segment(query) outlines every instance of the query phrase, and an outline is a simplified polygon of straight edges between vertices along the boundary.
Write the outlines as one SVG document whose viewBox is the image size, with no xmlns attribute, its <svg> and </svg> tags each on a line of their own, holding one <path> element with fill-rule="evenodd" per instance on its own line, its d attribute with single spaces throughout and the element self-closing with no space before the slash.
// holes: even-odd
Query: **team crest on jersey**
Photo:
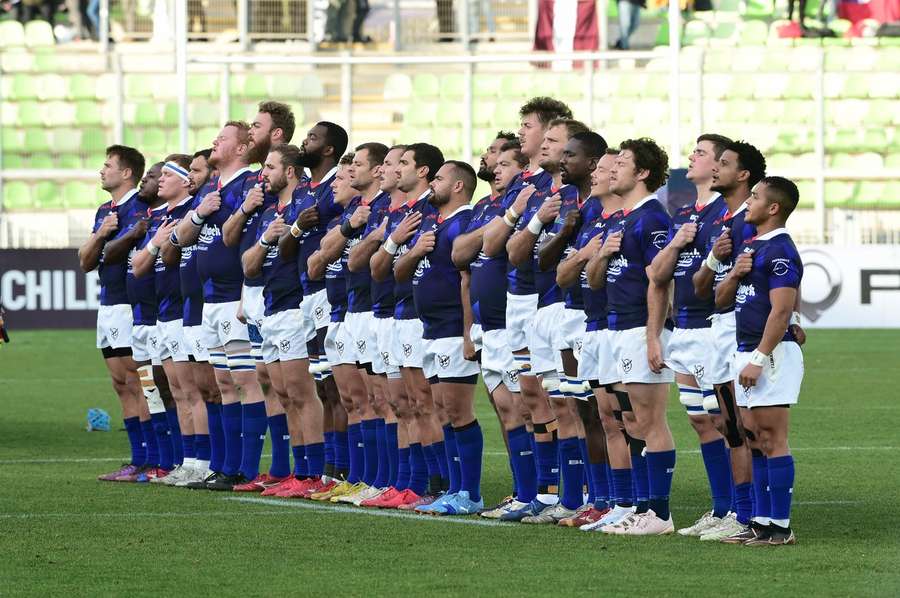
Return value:
<svg viewBox="0 0 900 598">
<path fill-rule="evenodd" d="M 506 373 L 509 380 L 511 384 L 517 384 L 518 382 L 518 377 L 519 373 L 517 370 L 513 369 L 514 370 L 507 370 Z"/>
<path fill-rule="evenodd" d="M 337 350 L 338 350 L 338 353 L 342 355 L 344 351 L 344 343 L 341 341 L 336 341 L 335 345 Z"/>
<path fill-rule="evenodd" d="M 407 357 L 410 357 L 412 352 L 412 346 L 411 344 L 403 343 L 402 346 L 404 355 Z"/>
<path fill-rule="evenodd" d="M 663 249 L 667 243 L 668 237 L 668 230 L 662 230 L 660 231 L 652 231 L 650 234 L 650 239 L 652 244 L 658 249 Z"/>
<path fill-rule="evenodd" d="M 772 260 L 772 271 L 774 275 L 779 276 L 783 276 L 787 274 L 790 270 L 790 260 L 785 258 L 776 258 Z"/>
<path fill-rule="evenodd" d="M 357 340 L 356 343 L 358 351 L 363 352 L 365 352 L 366 348 L 366 341 L 364 340 Z"/>
<path fill-rule="evenodd" d="M 314 312 L 314 316 L 316 320 L 320 320 L 324 317 L 325 311 L 321 306 L 319 306 L 315 308 Z"/>
<path fill-rule="evenodd" d="M 625 373 L 629 373 L 632 369 L 633 363 L 632 365 L 632 360 L 626 358 L 621 360 L 623 370 Z"/>
<path fill-rule="evenodd" d="M 577 354 L 581 353 L 583 348 L 583 344 L 582 340 L 576 340 L 574 343 L 573 351 Z"/>
<path fill-rule="evenodd" d="M 229 321 L 223 321 L 221 325 L 223 333 L 227 335 L 228 334 L 230 333 L 231 329 L 231 322 Z"/>
<path fill-rule="evenodd" d="M 279 344 L 280 351 L 283 353 L 289 352 L 290 351 L 290 347 L 291 345 L 289 340 L 281 340 Z"/>
<path fill-rule="evenodd" d="M 444 355 L 438 354 L 438 361 L 441 368 L 444 369 L 448 368 L 450 364 L 450 355 Z"/>
<path fill-rule="evenodd" d="M 693 367 L 693 374 L 695 379 L 699 382 L 701 381 L 705 373 L 704 366 L 698 364 Z"/>
<path fill-rule="evenodd" d="M 177 340 L 173 340 L 171 341 L 170 342 L 170 348 L 173 354 L 178 352 L 179 344 Z"/>
<path fill-rule="evenodd" d="M 735 300 L 737 304 L 742 304 L 746 302 L 748 298 L 755 297 L 755 288 L 753 284 L 740 284 L 737 290 L 736 296 Z"/>
<path fill-rule="evenodd" d="M 110 335 L 114 340 L 117 339 L 119 332 L 118 328 L 114 327 L 110 329 Z"/>
</svg>

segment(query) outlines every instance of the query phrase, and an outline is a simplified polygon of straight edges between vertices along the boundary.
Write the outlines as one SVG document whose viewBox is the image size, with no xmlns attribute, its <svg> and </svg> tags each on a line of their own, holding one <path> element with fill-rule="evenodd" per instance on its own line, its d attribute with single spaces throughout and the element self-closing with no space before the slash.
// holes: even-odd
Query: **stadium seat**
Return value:
<svg viewBox="0 0 900 598">
<path fill-rule="evenodd" d="M 402 99 L 407 99 L 411 97 L 413 93 L 413 87 L 412 82 L 408 75 L 401 73 L 391 73 L 385 81 L 383 89 L 383 97 L 385 100 Z"/>
<path fill-rule="evenodd" d="M 220 82 L 216 75 L 204 74 L 197 74 L 193 75 L 189 75 L 187 81 L 187 93 L 189 98 L 196 99 L 217 98 L 220 92 L 218 83 Z"/>
<path fill-rule="evenodd" d="M 74 154 L 61 154 L 56 161 L 56 167 L 62 169 L 81 169 L 83 165 L 82 161 L 78 155 Z"/>
<path fill-rule="evenodd" d="M 17 74 L 13 76 L 10 99 L 21 101 L 22 100 L 33 100 L 38 98 L 38 88 L 36 78 L 30 75 L 24 74 Z"/>
<path fill-rule="evenodd" d="M 65 204 L 70 208 L 95 208 L 99 201 L 96 195 L 96 186 L 92 184 L 78 181 L 70 181 L 63 186 L 62 191 Z"/>
<path fill-rule="evenodd" d="M 269 95 L 266 79 L 262 75 L 255 73 L 248 73 L 240 75 L 233 75 L 230 80 L 231 94 L 240 98 L 244 98 L 263 99 Z"/>
<path fill-rule="evenodd" d="M 39 79 L 38 88 L 38 97 L 42 100 L 48 100 L 65 99 L 68 93 L 67 85 L 65 79 L 59 75 L 44 75 Z"/>
<path fill-rule="evenodd" d="M 464 97 L 465 91 L 465 78 L 463 74 L 459 73 L 449 73 L 441 76 L 440 81 L 440 97 L 443 99 L 449 99 L 460 100 Z"/>
<path fill-rule="evenodd" d="M 784 170 L 791 169 L 794 165 L 794 156 L 790 154 L 781 152 L 777 152 L 766 157 L 766 164 L 767 168 L 775 170 Z"/>
<path fill-rule="evenodd" d="M 51 25 L 47 21 L 39 20 L 34 20 L 25 24 L 24 28 L 25 42 L 29 48 L 35 48 L 45 46 L 55 46 L 56 40 Z"/>
<path fill-rule="evenodd" d="M 788 122 L 794 124 L 811 124 L 815 117 L 815 113 L 814 104 L 808 101 L 798 100 L 787 100 L 780 103 L 783 110 L 783 118 L 784 122 Z"/>
<path fill-rule="evenodd" d="M 142 74 L 136 75 L 125 75 L 124 80 L 124 94 L 127 99 L 146 99 L 151 97 L 153 93 L 153 85 L 151 77 Z"/>
<path fill-rule="evenodd" d="M 20 47 L 25 45 L 25 34 L 23 26 L 17 20 L 8 20 L 0 21 L 0 49 L 4 50 L 15 47 Z"/>
<path fill-rule="evenodd" d="M 413 87 L 413 96 L 416 98 L 433 98 L 439 95 L 440 88 L 438 79 L 435 75 L 431 74 L 420 73 L 415 76 L 412 83 Z"/>
<path fill-rule="evenodd" d="M 18 104 L 17 117 L 17 124 L 21 126 L 38 126 L 44 124 L 44 111 L 40 103 L 34 102 L 22 102 Z"/>
<path fill-rule="evenodd" d="M 62 192 L 55 182 L 47 181 L 39 181 L 32 189 L 32 195 L 35 208 L 40 209 L 65 209 L 65 204 Z"/>
<path fill-rule="evenodd" d="M 89 126 L 100 125 L 104 123 L 103 111 L 100 104 L 95 101 L 80 101 L 75 103 L 75 119 L 78 124 L 84 126 Z"/>
<path fill-rule="evenodd" d="M 767 24 L 762 21 L 748 20 L 742 22 L 738 30 L 738 38 L 741 46 L 765 46 L 769 33 Z M 747 4 L 752 4 L 754 0 L 750 0 Z"/>
<path fill-rule="evenodd" d="M 199 127 L 214 126 L 218 124 L 221 120 L 219 112 L 219 105 L 206 102 L 193 102 L 189 104 L 188 115 L 188 121 L 191 127 Z M 247 118 L 245 114 L 242 118 Z"/>
<path fill-rule="evenodd" d="M 23 130 L 17 127 L 4 127 L 2 130 L 2 137 L 0 137 L 0 145 L 1 143 L 5 154 L 14 151 L 19 152 L 23 152 L 23 141 L 24 135 Z"/>
<path fill-rule="evenodd" d="M 756 18 L 768 18 L 772 16 L 774 12 L 774 0 L 747 0 L 743 5 L 742 13 L 745 17 Z"/>
<path fill-rule="evenodd" d="M 150 102 L 141 102 L 131 106 L 132 110 L 131 119 L 128 118 L 129 110 L 125 109 L 125 123 L 134 124 L 140 126 L 153 126 L 162 124 L 162 121 L 158 104 Z"/>
<path fill-rule="evenodd" d="M 886 169 L 893 170 L 900 170 L 900 153 L 891 153 L 886 156 L 884 165 Z"/>
<path fill-rule="evenodd" d="M 83 150 L 82 145 L 82 133 L 80 129 L 68 128 L 60 128 L 54 130 L 53 139 L 53 146 L 55 151 L 62 154 L 79 154 Z"/>
<path fill-rule="evenodd" d="M 441 102 L 438 106 L 436 120 L 437 126 L 446 127 L 454 127 L 461 128 L 463 124 L 463 112 L 462 108 L 458 103 L 452 102 Z"/>
<path fill-rule="evenodd" d="M 723 47 L 732 46 L 737 35 L 737 23 L 732 21 L 721 21 L 716 24 L 712 32 L 712 36 L 710 40 L 710 45 L 717 47 Z"/>
<path fill-rule="evenodd" d="M 856 183 L 849 181 L 830 180 L 825 182 L 825 204 L 826 208 L 847 208 L 853 199 Z"/>
<path fill-rule="evenodd" d="M 755 85 L 753 96 L 759 99 L 776 99 L 784 97 L 790 81 L 790 76 L 785 74 L 770 74 L 753 78 Z"/>
<path fill-rule="evenodd" d="M 879 73 L 867 73 L 868 93 L 868 97 L 879 99 L 893 99 L 900 98 L 900 85 L 899 78 L 896 73 Z"/>
<path fill-rule="evenodd" d="M 90 76 L 81 74 L 77 74 L 66 78 L 68 86 L 67 97 L 72 100 L 96 100 L 97 94 L 97 78 Z"/>
<path fill-rule="evenodd" d="M 634 98 L 643 97 L 649 95 L 649 85 L 648 76 L 642 72 L 630 72 L 619 75 L 618 86 L 618 95 L 622 97 L 630 97 Z M 667 85 L 667 79 L 654 77 L 654 85 L 663 80 L 663 85 Z"/>
<path fill-rule="evenodd" d="M 0 53 L 0 67 L 5 72 L 13 73 L 14 72 L 27 72 L 33 70 L 34 58 L 32 53 L 23 50 L 19 48 L 14 48 L 11 50 L 7 49 L 2 53 Z"/>
<path fill-rule="evenodd" d="M 811 209 L 815 207 L 816 195 L 816 186 L 814 182 L 809 180 L 802 180 L 797 182 L 799 197 L 798 208 L 803 209 Z"/>
<path fill-rule="evenodd" d="M 166 154 L 175 149 L 174 145 L 169 147 L 166 130 L 157 128 L 143 130 L 141 137 L 140 148 L 145 155 L 158 155 L 160 160 Z M 175 134 L 177 140 L 177 131 Z"/>
<path fill-rule="evenodd" d="M 38 153 L 30 156 L 26 163 L 26 168 L 33 169 L 50 169 L 56 166 L 55 162 L 49 154 L 43 153 Z"/>
<path fill-rule="evenodd" d="M 110 144 L 110 140 L 105 129 L 100 128 L 87 128 L 82 130 L 81 135 L 81 146 L 83 151 L 92 154 L 99 155 L 105 152 L 105 148 Z M 96 166 L 98 169 L 106 156 L 104 154 L 97 163 Z M 93 169 L 95 166 L 88 166 Z"/>
<path fill-rule="evenodd" d="M 219 127 L 206 127 L 197 131 L 197 136 L 196 138 L 198 147 L 209 148 L 218 135 L 220 130 Z"/>
<path fill-rule="evenodd" d="M 12 169 L 19 169 L 24 168 L 25 162 L 24 158 L 21 154 L 17 154 L 5 153 L 2 159 L 2 167 L 7 170 Z"/>
<path fill-rule="evenodd" d="M 44 118 L 44 122 L 51 127 L 68 126 L 76 123 L 76 108 L 73 103 L 65 101 L 51 101 L 43 104 Z"/>
<path fill-rule="evenodd" d="M 30 128 L 25 130 L 25 134 L 23 147 L 26 153 L 32 153 L 49 152 L 51 148 L 48 131 L 41 128 Z"/>
<path fill-rule="evenodd" d="M 302 96 L 304 91 L 303 81 L 300 76 L 290 77 L 282 77 L 276 76 L 269 78 L 269 84 L 271 91 L 271 95 L 276 98 L 283 99 L 293 98 Z"/>
<path fill-rule="evenodd" d="M 474 96 L 477 98 L 485 98 L 489 99 L 498 97 L 502 95 L 501 82 L 501 78 L 494 74 L 475 73 L 473 87 Z"/>
<path fill-rule="evenodd" d="M 884 129 L 866 129 L 863 134 L 863 137 L 859 148 L 868 152 L 880 152 L 889 146 L 888 142 L 887 133 Z"/>
<path fill-rule="evenodd" d="M 411 104 L 405 116 L 405 124 L 416 126 L 430 127 L 435 125 L 437 116 L 437 104 L 432 102 L 418 101 Z"/>
<path fill-rule="evenodd" d="M 815 82 L 813 75 L 797 74 L 791 74 L 788 83 L 782 95 L 785 99 L 812 99 Z"/>
<path fill-rule="evenodd" d="M 3 209 L 9 211 L 30 209 L 33 205 L 30 187 L 28 184 L 22 181 L 11 181 L 3 184 Z"/>
<path fill-rule="evenodd" d="M 501 97 L 507 100 L 519 99 L 528 97 L 533 91 L 531 76 L 527 73 L 518 73 L 514 74 L 506 74 L 501 77 Z"/>
<path fill-rule="evenodd" d="M 34 70 L 41 72 L 58 72 L 60 69 L 60 59 L 54 47 L 49 46 L 47 47 L 36 48 L 33 52 L 34 56 L 34 61 L 33 66 Z"/>
<path fill-rule="evenodd" d="M 319 76 L 315 73 L 306 73 L 299 78 L 300 85 L 296 97 L 306 99 L 320 99 L 325 98 L 326 94 L 324 84 Z M 275 79 L 276 82 L 284 77 L 279 77 Z"/>
<path fill-rule="evenodd" d="M 708 25 L 704 22 L 700 20 L 691 20 L 685 24 L 682 36 L 682 44 L 686 46 L 691 45 L 707 45 L 712 33 Z"/>
<path fill-rule="evenodd" d="M 853 207 L 860 209 L 871 209 L 881 207 L 882 202 L 885 194 L 886 182 L 882 181 L 861 181 L 856 189 L 853 199 Z"/>
<path fill-rule="evenodd" d="M 164 75 L 158 74 L 148 76 L 151 86 L 151 95 L 156 100 L 173 100 L 177 98 L 178 90 L 178 81 L 176 76 L 166 74 Z"/>
<path fill-rule="evenodd" d="M 180 120 L 180 116 L 181 110 L 179 105 L 174 102 L 171 102 L 164 104 L 163 109 L 162 124 L 171 127 L 178 127 Z"/>
</svg>

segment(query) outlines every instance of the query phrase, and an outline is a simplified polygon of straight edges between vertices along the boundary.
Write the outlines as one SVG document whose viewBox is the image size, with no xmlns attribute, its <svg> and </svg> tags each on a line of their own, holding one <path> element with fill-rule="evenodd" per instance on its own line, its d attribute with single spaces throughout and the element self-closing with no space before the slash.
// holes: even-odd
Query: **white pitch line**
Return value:
<svg viewBox="0 0 900 598">
<path fill-rule="evenodd" d="M 235 516 L 235 511 L 198 511 L 194 512 L 109 512 L 91 513 L 87 512 L 81 513 L 0 513 L 0 519 L 29 519 L 52 518 L 84 518 L 88 517 L 105 518 L 142 518 L 165 517 L 188 517 L 192 518 L 201 517 L 208 517 Z M 278 510 L 256 511 L 246 511 L 250 514 L 262 516 L 282 516 L 287 512 L 283 508 Z M 292 515 L 297 513 L 288 513 Z"/>
<path fill-rule="evenodd" d="M 274 506 L 272 505 L 322 512 L 353 514 L 402 519 L 423 522 L 440 522 L 444 523 L 499 527 L 512 527 L 508 524 L 485 519 L 469 519 L 452 517 L 426 516 L 415 514 L 405 514 L 400 512 L 342 506 L 328 506 L 307 502 L 246 497 L 226 497 L 222 500 L 244 503 Z"/>
</svg>

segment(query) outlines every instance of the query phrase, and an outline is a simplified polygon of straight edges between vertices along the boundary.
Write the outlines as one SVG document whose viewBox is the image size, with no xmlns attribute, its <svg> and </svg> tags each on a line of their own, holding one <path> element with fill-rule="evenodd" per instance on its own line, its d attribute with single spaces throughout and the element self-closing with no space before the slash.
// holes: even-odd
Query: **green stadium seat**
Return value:
<svg viewBox="0 0 900 598">
<path fill-rule="evenodd" d="M 858 186 L 855 194 L 853 198 L 853 207 L 860 209 L 871 209 L 880 207 L 885 195 L 886 182 L 882 181 L 861 181 Z"/>
<path fill-rule="evenodd" d="M 883 129 L 866 129 L 863 134 L 863 138 L 859 147 L 868 152 L 880 152 L 885 150 L 889 146 L 887 132 Z"/>
<path fill-rule="evenodd" d="M 435 75 L 431 74 L 419 73 L 413 79 L 413 96 L 416 98 L 432 98 L 439 95 L 440 87 L 439 80 Z"/>
<path fill-rule="evenodd" d="M 668 46 L 670 41 L 670 32 L 668 20 L 664 19 L 661 19 L 658 26 L 654 42 L 655 47 L 659 47 Z"/>
<path fill-rule="evenodd" d="M 166 130 L 155 128 L 144 130 L 141 136 L 141 141 L 139 146 L 144 154 L 158 156 L 161 158 L 172 150 L 177 148 L 169 145 L 167 137 Z M 174 137 L 177 139 L 177 132 Z"/>
<path fill-rule="evenodd" d="M 68 126 L 76 123 L 76 112 L 75 105 L 70 102 L 64 101 L 53 101 L 43 104 L 43 109 L 45 116 L 45 123 L 51 127 Z"/>
<path fill-rule="evenodd" d="M 462 127 L 463 123 L 463 111 L 457 102 L 447 101 L 449 102 L 441 102 L 438 106 L 436 120 L 437 125 L 443 127 Z"/>
<path fill-rule="evenodd" d="M 189 75 L 187 79 L 187 93 L 189 98 L 194 99 L 216 98 L 220 95 L 219 84 L 219 80 L 216 75 L 204 74 L 197 74 L 193 75 Z"/>
<path fill-rule="evenodd" d="M 452 128 L 439 128 L 435 130 L 435 138 L 439 140 L 439 144 L 447 159 L 459 159 L 463 147 L 462 130 L 458 127 Z"/>
<path fill-rule="evenodd" d="M 876 73 L 867 73 L 868 97 L 879 99 L 895 99 L 900 98 L 900 82 L 897 73 Z"/>
<path fill-rule="evenodd" d="M 125 75 L 124 80 L 124 94 L 127 99 L 146 99 L 152 97 L 153 93 L 153 79 L 145 74 L 134 74 L 132 75 Z"/>
<path fill-rule="evenodd" d="M 140 147 L 141 143 L 141 132 L 137 129 L 128 128 L 122 131 L 122 143 L 130 147 Z M 143 148 L 140 150 L 143 151 Z"/>
<path fill-rule="evenodd" d="M 785 89 L 782 96 L 786 99 L 812 99 L 815 84 L 815 80 L 812 75 L 792 74 Z"/>
<path fill-rule="evenodd" d="M 32 100 L 38 98 L 38 87 L 36 78 L 31 75 L 21 74 L 15 74 L 13 79 L 10 99 L 19 101 L 24 100 Z"/>
<path fill-rule="evenodd" d="M 220 132 L 220 127 L 206 127 L 198 130 L 196 139 L 197 141 L 197 146 L 204 148 L 209 148 Z"/>
<path fill-rule="evenodd" d="M 792 153 L 799 153 L 811 151 L 813 143 L 809 131 L 805 128 L 800 128 L 780 127 L 774 141 L 774 147 L 780 151 Z M 765 151 L 762 147 L 760 151 Z"/>
<path fill-rule="evenodd" d="M 478 102 L 477 109 L 473 110 L 473 128 L 491 127 L 495 122 L 493 118 L 497 106 L 492 102 Z"/>
<path fill-rule="evenodd" d="M 66 205 L 70 208 L 94 208 L 99 202 L 97 195 L 96 185 L 79 181 L 71 181 L 64 184 L 62 191 L 63 198 Z"/>
<path fill-rule="evenodd" d="M 685 23 L 682 38 L 682 45 L 686 46 L 693 45 L 699 45 L 706 46 L 713 33 L 705 22 L 698 20 L 693 20 Z"/>
<path fill-rule="evenodd" d="M 56 40 L 51 25 L 47 21 L 39 20 L 34 20 L 25 24 L 24 28 L 25 40 L 26 45 L 30 48 L 36 48 L 44 46 L 55 46 Z"/>
<path fill-rule="evenodd" d="M 2 130 L 2 137 L 0 137 L 0 143 L 5 153 L 16 152 L 20 153 L 24 151 L 23 147 L 24 141 L 24 134 L 22 129 L 18 127 L 4 127 Z"/>
<path fill-rule="evenodd" d="M 283 99 L 299 97 L 303 92 L 303 83 L 301 77 L 280 77 L 276 76 L 269 79 L 271 91 L 271 95 L 276 98 Z"/>
<path fill-rule="evenodd" d="M 738 32 L 739 43 L 743 46 L 763 46 L 765 45 L 769 35 L 768 25 L 764 21 L 751 20 L 741 22 Z M 750 4 L 755 0 L 751 0 L 747 3 Z"/>
<path fill-rule="evenodd" d="M 25 161 L 23 156 L 20 154 L 16 154 L 4 153 L 2 160 L 2 169 L 19 169 L 24 168 Z"/>
<path fill-rule="evenodd" d="M 790 154 L 781 152 L 777 152 L 766 157 L 766 166 L 770 169 L 791 169 L 794 165 L 794 156 Z"/>
<path fill-rule="evenodd" d="M 831 167 L 838 170 L 845 170 L 853 172 L 868 172 L 879 171 L 884 167 L 882 155 L 875 153 L 869 152 L 860 154 L 842 153 L 833 154 L 831 157 Z"/>
<path fill-rule="evenodd" d="M 256 113 L 258 104 L 255 102 L 240 102 L 232 99 L 229 109 L 229 119 L 240 120 L 246 120 Z M 219 111 L 216 109 L 217 120 L 215 124 L 221 122 Z M 299 120 L 296 120 L 297 124 L 301 124 Z"/>
<path fill-rule="evenodd" d="M 759 76 L 752 78 L 755 82 L 754 97 L 761 99 L 777 99 L 783 97 L 790 82 L 790 75 L 769 74 L 765 76 Z"/>
<path fill-rule="evenodd" d="M 891 209 L 893 210 L 900 209 L 900 184 L 896 181 L 888 181 L 883 192 L 882 207 L 885 209 Z"/>
<path fill-rule="evenodd" d="M 501 96 L 502 91 L 501 86 L 501 78 L 494 74 L 475 73 L 474 77 L 473 86 L 473 93 L 476 98 L 484 99 L 485 98 L 495 98 Z"/>
<path fill-rule="evenodd" d="M 795 124 L 809 124 L 813 122 L 815 117 L 814 104 L 808 101 L 798 100 L 787 100 L 780 103 L 783 110 L 783 121 Z"/>
<path fill-rule="evenodd" d="M 881 49 L 878 56 L 877 69 L 883 72 L 888 71 L 896 71 L 900 70 L 900 48 L 888 48 L 890 47 Z"/>
<path fill-rule="evenodd" d="M 429 127 L 435 125 L 437 118 L 438 107 L 436 103 L 423 101 L 419 101 L 411 104 L 409 109 L 406 114 L 405 124 L 416 126 Z"/>
<path fill-rule="evenodd" d="M 129 111 L 125 110 L 126 114 L 125 122 L 129 124 L 133 124 L 141 126 L 153 126 L 162 124 L 162 120 L 158 104 L 150 102 L 143 102 L 132 105 L 132 114 L 130 120 L 127 116 Z"/>
<path fill-rule="evenodd" d="M 829 149 L 835 151 L 852 152 L 859 149 L 861 140 L 859 130 L 854 128 L 841 128 L 828 131 L 826 135 L 826 144 Z"/>
<path fill-rule="evenodd" d="M 65 207 L 63 196 L 56 182 L 42 181 L 34 185 L 32 189 L 32 195 L 35 208 L 40 209 L 64 209 Z"/>
<path fill-rule="evenodd" d="M 0 49 L 5 49 L 24 46 L 26 42 L 24 29 L 20 22 L 11 19 L 9 20 L 0 21 Z"/>
<path fill-rule="evenodd" d="M 812 209 L 815 207 L 816 189 L 815 182 L 807 180 L 801 180 L 796 183 L 799 191 L 799 197 L 798 208 L 803 209 Z"/>
<path fill-rule="evenodd" d="M 768 18 L 772 16 L 775 9 L 774 0 L 748 0 L 743 6 L 742 14 L 746 17 L 755 18 Z"/>
<path fill-rule="evenodd" d="M 217 125 L 220 121 L 219 107 L 217 104 L 202 102 L 189 103 L 188 116 L 188 121 L 191 127 L 204 127 Z M 295 121 L 297 116 L 295 112 Z"/>
<path fill-rule="evenodd" d="M 53 146 L 55 151 L 62 154 L 80 154 L 82 151 L 82 133 L 80 129 L 68 128 L 59 128 L 54 130 L 53 139 Z"/>
<path fill-rule="evenodd" d="M 90 76 L 81 74 L 77 74 L 67 78 L 68 87 L 68 91 L 67 95 L 69 99 L 77 101 L 82 100 L 96 100 L 97 96 L 97 78 Z"/>
<path fill-rule="evenodd" d="M 33 169 L 48 169 L 55 168 L 56 165 L 54 159 L 48 154 L 43 153 L 39 154 L 34 154 L 26 160 L 26 168 Z"/>
<path fill-rule="evenodd" d="M 105 152 L 94 152 L 84 157 L 83 163 L 83 167 L 87 169 L 97 169 L 101 168 L 106 158 Z"/>
<path fill-rule="evenodd" d="M 174 102 L 170 102 L 163 105 L 163 111 L 162 124 L 171 127 L 178 127 L 180 120 L 180 112 L 181 112 L 179 104 Z"/>
<path fill-rule="evenodd" d="M 33 66 L 34 70 L 41 72 L 59 72 L 61 61 L 54 47 L 41 47 L 34 50 L 34 62 Z"/>
<path fill-rule="evenodd" d="M 825 184 L 825 208 L 845 208 L 849 207 L 854 195 L 856 184 L 850 181 L 828 180 Z"/>
<path fill-rule="evenodd" d="M 648 93 L 648 76 L 642 72 L 629 72 L 620 74 L 618 84 L 618 95 L 622 97 L 631 97 L 636 98 L 651 94 Z M 657 80 L 664 82 L 662 84 L 667 86 L 667 79 L 660 77 L 653 77 Z"/>
<path fill-rule="evenodd" d="M 149 76 L 152 85 L 151 94 L 155 100 L 173 100 L 177 98 L 179 85 L 177 77 L 173 75 L 167 75 L 154 74 Z"/>
<path fill-rule="evenodd" d="M 848 75 L 845 81 L 844 86 L 840 94 L 842 98 L 858 98 L 862 99 L 868 97 L 869 89 L 869 81 L 870 73 L 853 73 Z"/>
<path fill-rule="evenodd" d="M 84 126 L 93 126 L 103 124 L 104 120 L 103 111 L 100 104 L 95 101 L 79 101 L 75 103 L 75 119 L 78 124 Z"/>
<path fill-rule="evenodd" d="M 265 77 L 256 73 L 249 73 L 240 75 L 233 75 L 230 80 L 231 94 L 240 98 L 246 98 L 261 99 L 266 98 L 269 94 L 267 82 Z"/>
<path fill-rule="evenodd" d="M 407 99 L 411 97 L 413 93 L 413 85 L 409 75 L 402 73 L 391 73 L 385 81 L 383 89 L 383 98 L 386 100 L 403 99 Z"/>
<path fill-rule="evenodd" d="M 102 164 L 105 158 L 105 150 L 110 144 L 110 140 L 105 129 L 99 128 L 84 128 L 81 133 L 81 146 L 83 151 L 89 153 L 97 155 L 103 154 L 99 161 L 96 161 L 96 166 L 92 165 L 88 168 L 99 168 Z M 95 160 L 90 161 L 95 163 Z"/>
<path fill-rule="evenodd" d="M 460 100 L 464 97 L 465 91 L 465 76 L 459 73 L 448 73 L 440 77 L 440 97 L 443 99 L 451 99 Z"/>
<path fill-rule="evenodd" d="M 506 74 L 501 77 L 501 97 L 508 100 L 527 97 L 531 95 L 533 91 L 531 75 L 527 73 L 518 73 L 514 74 Z"/>
<path fill-rule="evenodd" d="M 900 170 L 900 153 L 891 153 L 886 156 L 885 161 L 885 168 L 891 170 Z"/>
<path fill-rule="evenodd" d="M 30 209 L 33 205 L 31 190 L 28 184 L 22 181 L 13 181 L 3 184 L 3 208 L 10 211 Z"/>
<path fill-rule="evenodd" d="M 81 169 L 83 165 L 80 157 L 75 154 L 60 154 L 56 162 L 56 167 L 62 169 Z"/>
<path fill-rule="evenodd" d="M 732 46 L 737 35 L 737 23 L 732 21 L 723 21 L 717 23 L 712 31 L 712 36 L 710 40 L 710 45 L 718 47 Z"/>
<path fill-rule="evenodd" d="M 34 102 L 23 102 L 18 104 L 17 124 L 21 126 L 38 126 L 44 124 L 44 109 L 41 104 Z"/>
<path fill-rule="evenodd" d="M 14 72 L 27 72 L 33 70 L 34 61 L 34 57 L 32 53 L 24 51 L 18 48 L 11 50 L 7 50 L 0 54 L 0 67 L 5 72 L 13 73 Z"/>
</svg>

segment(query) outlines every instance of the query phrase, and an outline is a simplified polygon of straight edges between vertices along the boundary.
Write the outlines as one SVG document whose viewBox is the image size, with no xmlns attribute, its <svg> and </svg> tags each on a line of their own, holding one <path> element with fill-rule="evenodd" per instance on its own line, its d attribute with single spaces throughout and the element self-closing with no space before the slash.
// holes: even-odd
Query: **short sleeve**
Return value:
<svg viewBox="0 0 900 598">
<path fill-rule="evenodd" d="M 655 212 L 648 216 L 642 223 L 641 236 L 641 242 L 643 261 L 644 265 L 649 265 L 660 251 L 667 245 L 671 233 L 672 225 L 671 219 L 665 214 L 661 212 Z"/>
<path fill-rule="evenodd" d="M 766 255 L 766 260 L 765 267 L 770 290 L 777 288 L 799 288 L 802 277 L 802 263 L 799 256 L 793 251 L 788 251 L 786 247 L 780 247 L 770 255 Z"/>
</svg>

